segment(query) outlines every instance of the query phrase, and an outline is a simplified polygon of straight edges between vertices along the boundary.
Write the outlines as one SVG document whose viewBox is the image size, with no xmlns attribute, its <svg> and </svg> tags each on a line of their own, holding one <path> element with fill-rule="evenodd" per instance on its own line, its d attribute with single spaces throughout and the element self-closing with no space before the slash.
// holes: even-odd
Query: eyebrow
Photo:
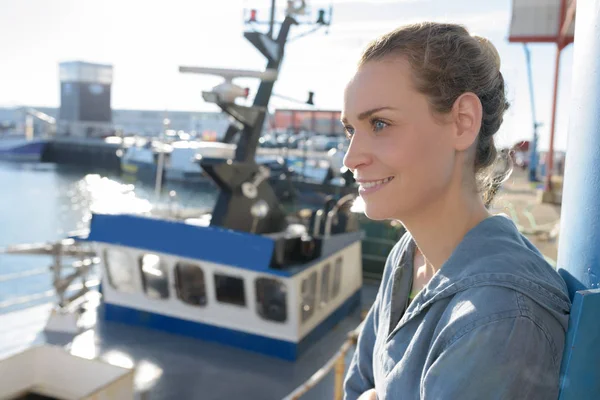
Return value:
<svg viewBox="0 0 600 400">
<path fill-rule="evenodd" d="M 372 115 L 380 111 L 387 110 L 398 110 L 392 107 L 385 106 L 383 107 L 379 107 L 365 111 L 359 114 L 358 116 L 358 120 L 361 121 L 366 119 Z M 341 118 L 341 122 L 345 124 L 349 123 L 348 122 L 348 121 L 345 116 Z"/>
</svg>

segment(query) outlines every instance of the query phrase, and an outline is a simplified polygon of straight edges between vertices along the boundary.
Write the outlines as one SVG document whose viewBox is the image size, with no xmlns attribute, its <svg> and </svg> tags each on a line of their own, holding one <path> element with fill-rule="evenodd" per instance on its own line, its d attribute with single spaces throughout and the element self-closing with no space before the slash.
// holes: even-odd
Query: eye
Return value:
<svg viewBox="0 0 600 400">
<path fill-rule="evenodd" d="M 370 121 L 374 132 L 378 132 L 382 130 L 386 127 L 390 125 L 389 124 L 379 119 L 374 119 Z"/>
<path fill-rule="evenodd" d="M 349 139 L 354 135 L 355 131 L 353 127 L 349 126 L 345 126 L 344 128 L 346 136 Z"/>
</svg>

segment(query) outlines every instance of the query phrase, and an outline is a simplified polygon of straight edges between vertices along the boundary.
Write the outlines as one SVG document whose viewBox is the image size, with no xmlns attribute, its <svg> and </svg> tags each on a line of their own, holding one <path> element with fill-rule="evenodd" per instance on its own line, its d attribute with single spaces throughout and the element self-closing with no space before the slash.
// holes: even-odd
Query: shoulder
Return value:
<svg viewBox="0 0 600 400">
<path fill-rule="evenodd" d="M 542 338 L 543 342 L 538 344 L 550 350 L 555 362 L 559 362 L 564 344 L 565 331 L 564 327 L 549 310 L 537 303 L 521 292 L 512 288 L 491 285 L 473 287 L 458 293 L 450 300 L 442 314 L 437 325 L 437 340 L 440 350 L 448 347 L 465 337 L 470 337 L 491 329 L 499 342 L 507 339 L 511 331 L 522 336 L 529 335 Z"/>
<path fill-rule="evenodd" d="M 457 336 L 444 347 L 434 344 L 427 358 L 421 390 L 422 397 L 431 398 L 488 398 L 491 389 L 495 397 L 509 399 L 534 398 L 539 399 L 556 398 L 558 386 L 560 365 L 562 353 L 558 354 L 552 349 L 545 335 L 531 319 L 521 316 L 496 319 L 482 325 L 478 325 Z"/>
<path fill-rule="evenodd" d="M 462 334 L 481 325 L 498 320 L 517 317 L 522 315 L 517 297 L 517 293 L 513 290 L 507 288 L 494 286 L 481 286 L 467 289 L 458 293 L 451 298 L 440 318 L 438 326 L 449 342 Z"/>
</svg>

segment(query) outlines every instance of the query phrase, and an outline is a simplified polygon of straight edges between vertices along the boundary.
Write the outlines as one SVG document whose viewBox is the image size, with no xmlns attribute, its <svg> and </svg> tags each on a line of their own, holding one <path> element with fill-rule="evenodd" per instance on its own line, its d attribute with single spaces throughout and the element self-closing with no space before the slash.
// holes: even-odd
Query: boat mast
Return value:
<svg viewBox="0 0 600 400">
<path fill-rule="evenodd" d="M 221 96 L 217 93 L 207 93 L 219 106 L 222 110 L 231 116 L 241 124 L 234 160 L 215 160 L 205 159 L 200 162 L 203 169 L 213 180 L 220 190 L 211 218 L 211 225 L 236 230 L 261 234 L 282 231 L 286 225 L 286 214 L 268 181 L 269 171 L 266 167 L 257 165 L 255 158 L 257 148 L 268 110 L 268 106 L 284 56 L 284 51 L 292 25 L 300 24 L 294 17 L 304 12 L 307 3 L 303 0 L 298 3 L 290 0 L 286 14 L 275 39 L 275 0 L 271 0 L 269 31 L 264 33 L 251 30 L 244 33 L 245 38 L 267 59 L 266 70 L 261 73 L 252 73 L 248 71 L 239 71 L 238 76 L 260 77 L 260 83 L 252 106 L 237 105 L 228 95 Z M 325 10 L 319 10 L 319 18 L 312 24 L 317 26 L 309 33 L 329 24 L 331 13 L 330 7 L 329 21 L 325 21 Z M 215 73 L 214 69 L 192 68 L 180 67 L 181 72 Z M 230 141 L 238 132 L 237 124 L 233 124 L 227 129 L 225 141 Z M 233 80 L 232 71 L 222 70 L 222 76 Z M 250 23 L 259 23 L 256 19 L 256 12 L 252 10 Z"/>
</svg>

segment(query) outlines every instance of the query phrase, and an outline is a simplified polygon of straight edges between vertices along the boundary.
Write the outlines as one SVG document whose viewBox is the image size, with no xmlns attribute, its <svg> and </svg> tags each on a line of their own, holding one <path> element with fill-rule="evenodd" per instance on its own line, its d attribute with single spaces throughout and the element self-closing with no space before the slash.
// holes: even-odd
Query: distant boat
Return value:
<svg viewBox="0 0 600 400">
<path fill-rule="evenodd" d="M 49 140 L 40 138 L 28 139 L 24 136 L 16 135 L 10 135 L 8 136 L 0 136 L 0 160 L 22 161 L 31 162 L 36 162 L 40 161 L 43 152 Z"/>
<path fill-rule="evenodd" d="M 225 160 L 234 158 L 236 146 L 235 144 L 211 141 L 179 141 L 169 142 L 158 140 L 143 140 L 135 145 L 125 149 L 120 162 L 122 173 L 133 176 L 143 181 L 155 181 L 159 167 L 162 161 L 163 181 L 187 183 L 204 182 L 210 180 L 202 170 L 200 163 L 203 159 L 218 159 Z M 278 164 L 285 163 L 288 174 L 292 173 L 296 178 L 309 183 L 323 185 L 330 185 L 329 181 L 337 175 L 335 170 L 329 171 L 335 161 L 329 153 L 310 151 L 304 159 L 302 150 L 276 149 L 263 148 L 259 147 L 255 159 L 257 163 L 268 166 L 272 169 L 272 180 L 278 180 L 284 167 Z"/>
<path fill-rule="evenodd" d="M 163 178 L 168 181 L 189 182 L 195 182 L 209 179 L 202 173 L 202 169 L 196 160 L 197 156 L 223 159 L 232 158 L 235 152 L 235 145 L 216 142 L 198 141 L 178 141 L 170 143 L 157 140 L 152 140 L 127 148 L 121 158 L 121 169 L 123 173 L 135 176 L 141 180 L 152 181 L 156 179 L 161 154 L 163 158 Z"/>
</svg>

